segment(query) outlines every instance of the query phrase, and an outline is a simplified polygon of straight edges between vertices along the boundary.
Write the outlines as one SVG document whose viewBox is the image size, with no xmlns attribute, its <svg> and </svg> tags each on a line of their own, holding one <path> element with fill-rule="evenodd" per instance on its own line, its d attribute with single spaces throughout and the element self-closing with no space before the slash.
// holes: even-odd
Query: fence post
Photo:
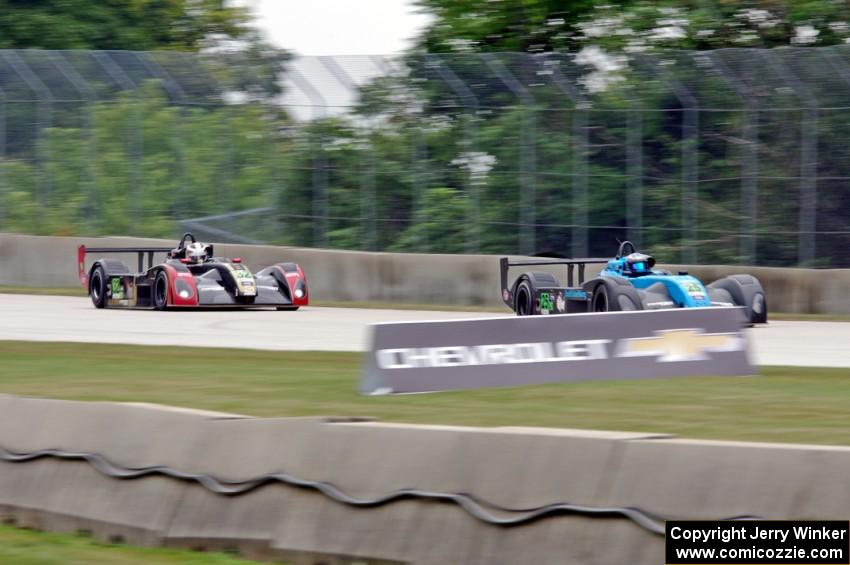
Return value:
<svg viewBox="0 0 850 565">
<path fill-rule="evenodd" d="M 718 53 L 709 51 L 706 55 L 709 61 L 724 79 L 729 83 L 746 106 L 745 120 L 742 126 L 742 137 L 745 143 L 741 165 L 741 236 L 739 242 L 740 263 L 744 264 L 755 265 L 757 261 L 757 242 L 759 171 L 758 146 L 759 126 L 758 97 L 728 66 Z"/>
<path fill-rule="evenodd" d="M 472 159 L 472 152 L 476 145 L 477 116 L 479 109 L 479 100 L 459 77 L 435 55 L 428 55 L 428 60 L 436 70 L 441 80 L 461 99 L 465 112 L 463 131 L 463 148 L 468 157 Z M 480 199 L 480 186 L 474 177 L 474 173 L 470 171 L 466 178 L 470 204 L 468 212 L 468 235 L 466 243 L 466 253 L 479 253 L 481 236 Z"/>
<path fill-rule="evenodd" d="M 788 84 L 802 103 L 807 106 L 803 109 L 803 119 L 801 119 L 801 155 L 800 172 L 798 234 L 798 266 L 803 267 L 812 267 L 815 256 L 815 236 L 817 200 L 817 183 L 818 103 L 813 94 L 779 58 L 772 50 L 759 50 L 759 53 L 774 70 L 781 80 Z"/>
<path fill-rule="evenodd" d="M 86 164 L 88 191 L 83 209 L 89 233 L 96 233 L 98 208 L 97 195 L 97 141 L 92 107 L 97 99 L 97 95 L 88 83 L 64 57 L 60 52 L 50 51 L 45 51 L 52 64 L 72 85 L 86 104 L 85 125 L 87 131 L 86 150 Z"/>
<path fill-rule="evenodd" d="M 576 86 L 566 79 L 561 72 L 557 63 L 550 66 L 552 80 L 559 90 L 569 98 L 573 104 L 573 131 L 572 194 L 573 222 L 571 240 L 571 257 L 585 257 L 589 256 L 588 245 L 588 149 L 589 145 L 588 126 L 588 110 L 591 104 Z"/>
<path fill-rule="evenodd" d="M 485 63 L 501 82 L 519 99 L 523 106 L 521 127 L 520 160 L 520 253 L 527 255 L 533 255 L 536 250 L 536 163 L 534 129 L 534 100 L 528 91 L 498 59 L 494 54 L 486 53 L 479 55 Z"/>
<path fill-rule="evenodd" d="M 6 136 L 6 95 L 2 88 L 0 88 L 0 232 L 9 231 L 6 226 L 6 218 L 7 196 L 8 190 L 5 179 Z"/>
<path fill-rule="evenodd" d="M 850 66 L 836 51 L 838 48 L 834 46 L 817 49 L 817 53 L 821 55 L 825 55 L 830 65 L 836 72 L 844 83 L 850 88 Z M 816 239 L 814 245 L 818 245 Z"/>
<path fill-rule="evenodd" d="M 643 114 L 646 110 L 643 105 L 643 99 L 635 93 L 639 88 L 631 83 L 628 87 L 631 96 L 629 108 L 627 114 L 626 150 L 627 184 L 627 236 L 639 249 L 648 244 L 644 236 L 644 185 L 645 177 L 643 167 L 643 131 L 644 125 Z"/>
<path fill-rule="evenodd" d="M 375 177 L 374 162 L 374 151 L 372 149 L 368 165 L 364 165 L 363 152 L 359 152 L 360 178 L 360 242 L 361 248 L 372 251 L 376 250 L 377 245 Z M 321 56 L 317 59 L 323 67 L 343 86 L 352 92 L 357 89 L 357 85 L 351 77 L 333 57 Z M 416 196 L 415 192 L 412 199 L 414 209 L 411 218 L 416 213 Z M 363 148 L 371 147 L 371 140 L 363 144 Z M 365 228 L 368 223 L 369 229 Z"/>
<path fill-rule="evenodd" d="M 698 102 L 689 89 L 682 84 L 656 61 L 654 68 L 660 69 L 658 74 L 669 87 L 682 106 L 682 115 L 681 156 L 682 161 L 681 174 L 682 189 L 681 216 L 683 241 L 681 259 L 684 264 L 696 264 L 698 260 L 697 246 L 698 232 L 697 228 L 698 216 L 698 193 L 697 189 L 698 175 L 699 127 L 699 111 Z"/>
<path fill-rule="evenodd" d="M 627 110 L 626 137 L 626 161 L 627 191 L 626 204 L 627 238 L 635 244 L 639 250 L 644 246 L 643 237 L 643 122 L 642 109 L 631 107 Z"/>
<path fill-rule="evenodd" d="M 365 203 L 360 205 L 363 209 L 369 211 L 366 214 L 370 220 L 369 231 L 369 239 L 372 243 L 371 250 L 378 250 L 378 244 L 377 227 L 379 211 L 377 205 L 376 182 L 375 178 L 376 160 L 374 146 L 370 138 L 369 146 L 371 149 L 369 156 L 368 169 L 368 173 L 363 180 L 367 186 L 367 194 L 370 195 Z M 376 55 L 368 57 L 371 62 L 386 75 L 391 74 L 394 70 L 384 57 Z M 427 245 L 427 237 L 425 237 L 425 242 Z"/>
<path fill-rule="evenodd" d="M 29 89 L 36 95 L 38 103 L 38 117 L 36 126 L 38 130 L 37 154 L 39 160 L 41 199 L 41 205 L 45 210 L 49 210 L 52 189 L 51 182 L 51 176 L 49 171 L 50 159 L 49 142 L 45 139 L 44 130 L 51 127 L 53 97 L 48 87 L 34 74 L 30 68 L 18 55 L 16 50 L 0 50 L 0 56 L 4 57 L 15 72 L 26 84 Z"/>
<path fill-rule="evenodd" d="M 187 100 L 185 93 L 179 83 L 147 52 L 132 52 L 133 56 L 138 60 L 151 75 L 161 80 L 164 89 L 171 99 L 176 99 L 179 105 L 181 118 L 184 116 L 184 110 Z M 172 121 L 171 126 L 171 135 L 175 147 L 174 156 L 176 164 L 178 181 L 177 188 L 173 197 L 171 213 L 181 208 L 184 202 L 183 194 L 185 181 L 184 148 L 181 124 Z"/>
<path fill-rule="evenodd" d="M 313 137 L 313 229 L 313 242 L 316 247 L 323 248 L 327 246 L 328 224 L 328 179 L 327 164 L 324 153 L 322 132 L 318 131 Z M 287 73 L 293 82 L 311 101 L 311 117 L 314 127 L 320 127 L 315 124 L 317 119 L 325 117 L 326 101 L 319 91 L 294 68 L 288 68 Z"/>
<path fill-rule="evenodd" d="M 143 166 L 143 125 L 141 117 L 141 94 L 137 86 L 111 57 L 107 51 L 97 51 L 92 53 L 94 59 L 123 90 L 133 91 L 137 99 L 134 118 L 136 126 L 135 132 L 131 125 L 127 128 L 128 146 L 132 154 L 135 165 L 130 175 L 131 193 L 128 206 L 129 218 L 129 230 L 132 235 L 141 235 L 135 230 L 139 223 L 141 212 L 140 201 L 144 196 L 140 171 Z"/>
</svg>

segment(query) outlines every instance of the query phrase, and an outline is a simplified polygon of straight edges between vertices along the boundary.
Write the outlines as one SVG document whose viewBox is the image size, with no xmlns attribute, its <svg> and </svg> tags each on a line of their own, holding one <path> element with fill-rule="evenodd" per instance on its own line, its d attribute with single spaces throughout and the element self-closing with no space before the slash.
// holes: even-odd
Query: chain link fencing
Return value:
<svg viewBox="0 0 850 565">
<path fill-rule="evenodd" d="M 387 57 L 307 57 L 290 60 L 281 73 L 282 93 L 246 86 L 246 68 L 217 56 L 166 52 L 0 51 L 0 231 L 55 235 L 125 235 L 172 238 L 187 230 L 212 240 L 369 250 L 450 253 L 514 253 L 565 256 L 610 256 L 618 239 L 629 239 L 667 262 L 830 267 L 850 267 L 850 46 L 615 55 L 592 49 L 576 54 L 476 54 Z"/>
</svg>

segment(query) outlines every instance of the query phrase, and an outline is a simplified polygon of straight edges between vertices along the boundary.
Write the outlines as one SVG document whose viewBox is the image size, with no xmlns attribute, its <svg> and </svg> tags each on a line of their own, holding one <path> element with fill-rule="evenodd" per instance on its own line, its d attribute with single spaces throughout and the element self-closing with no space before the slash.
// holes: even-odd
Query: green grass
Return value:
<svg viewBox="0 0 850 565">
<path fill-rule="evenodd" d="M 850 369 L 767 367 L 756 377 L 723 377 L 570 383 L 416 395 L 369 397 L 356 393 L 362 357 L 357 353 L 285 352 L 56 343 L 0 342 L 0 393 L 69 399 L 151 402 L 260 416 L 299 416 L 316 415 L 374 417 L 387 421 L 492 426 L 542 426 L 672 433 L 682 437 L 850 445 Z"/>
<path fill-rule="evenodd" d="M 846 322 L 850 321 L 850 315 L 844 314 L 816 314 L 794 313 L 789 313 L 773 312 L 769 314 L 769 320 L 778 321 L 797 321 L 838 322 Z"/>
<path fill-rule="evenodd" d="M 78 296 L 83 297 L 87 296 L 87 292 L 80 286 L 72 287 L 36 287 L 0 285 L 0 293 L 5 294 L 19 294 L 42 295 L 71 296 Z"/>
<path fill-rule="evenodd" d="M 94 565 L 102 564 L 143 565 L 236 565 L 256 563 L 221 553 L 205 553 L 171 549 L 134 547 L 120 544 L 103 544 L 95 541 L 87 536 L 49 533 L 23 529 L 2 525 L 0 529 L 0 563 L 19 565 Z"/>
</svg>

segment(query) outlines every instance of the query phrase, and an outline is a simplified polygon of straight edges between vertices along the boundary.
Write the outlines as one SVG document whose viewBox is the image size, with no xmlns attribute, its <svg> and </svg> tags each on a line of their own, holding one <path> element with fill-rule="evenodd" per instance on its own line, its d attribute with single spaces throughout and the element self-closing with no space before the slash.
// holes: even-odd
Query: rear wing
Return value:
<svg viewBox="0 0 850 565">
<path fill-rule="evenodd" d="M 85 268 L 85 256 L 90 253 L 103 253 L 107 254 L 114 253 L 122 253 L 126 254 L 137 253 L 138 257 L 138 272 L 142 272 L 146 270 L 144 258 L 147 254 L 147 270 L 153 266 L 153 255 L 156 253 L 170 253 L 173 249 L 169 247 L 150 247 L 142 248 L 138 247 L 130 248 L 118 248 L 106 247 L 88 248 L 84 245 L 80 245 L 77 250 L 77 260 L 78 276 L 81 284 L 84 288 L 88 288 L 88 274 Z"/>
<path fill-rule="evenodd" d="M 581 285 L 584 281 L 585 275 L 585 266 L 588 264 L 607 264 L 610 259 L 592 258 L 570 259 L 528 260 L 511 261 L 507 256 L 500 259 L 500 272 L 501 288 L 503 292 L 508 289 L 508 272 L 510 267 L 525 266 L 541 266 L 566 265 L 568 274 L 567 281 L 567 287 L 575 287 L 575 267 L 578 266 L 578 278 L 577 285 Z"/>
</svg>

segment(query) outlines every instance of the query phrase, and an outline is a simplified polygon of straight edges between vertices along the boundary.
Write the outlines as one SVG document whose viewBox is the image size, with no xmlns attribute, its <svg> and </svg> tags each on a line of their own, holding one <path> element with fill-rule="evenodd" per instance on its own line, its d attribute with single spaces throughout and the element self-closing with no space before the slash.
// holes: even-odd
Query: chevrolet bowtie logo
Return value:
<svg viewBox="0 0 850 565">
<path fill-rule="evenodd" d="M 657 356 L 659 362 L 699 361 L 709 359 L 705 352 L 720 352 L 737 351 L 743 349 L 743 338 L 737 333 L 721 333 L 707 334 L 701 329 L 675 329 L 655 332 L 655 337 L 626 339 L 620 340 L 617 357 L 650 356 Z"/>
</svg>

